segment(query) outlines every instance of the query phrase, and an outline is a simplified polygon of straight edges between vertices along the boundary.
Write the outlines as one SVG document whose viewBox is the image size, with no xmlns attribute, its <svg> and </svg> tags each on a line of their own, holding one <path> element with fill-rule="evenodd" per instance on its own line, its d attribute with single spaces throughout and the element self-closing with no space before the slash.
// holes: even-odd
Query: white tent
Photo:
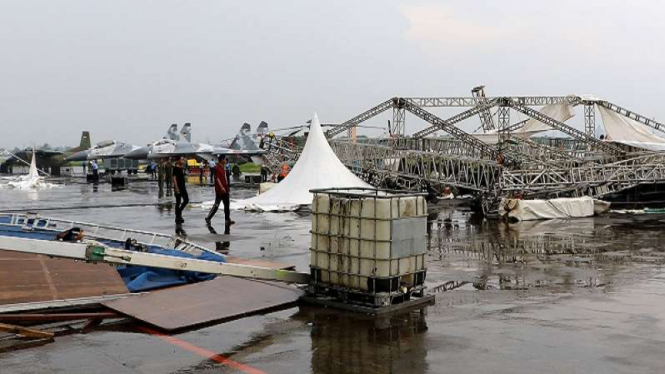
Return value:
<svg viewBox="0 0 665 374">
<path fill-rule="evenodd" d="M 645 125 L 602 107 L 598 105 L 598 109 L 601 115 L 606 134 L 609 141 L 620 143 L 639 148 L 655 151 L 665 151 L 665 139 L 650 132 Z"/>
<path fill-rule="evenodd" d="M 270 190 L 253 198 L 233 202 L 232 207 L 238 209 L 265 211 L 293 211 L 304 205 L 311 205 L 313 196 L 309 191 L 312 189 L 325 188 L 356 187 L 372 187 L 356 176 L 339 160 L 330 146 L 320 125 L 318 116 L 314 114 L 306 144 L 298 160 L 286 178 Z"/>
<path fill-rule="evenodd" d="M 0 185 L 0 188 L 7 187 L 18 189 L 47 188 L 55 186 L 54 184 L 48 183 L 43 180 L 45 179 L 41 177 L 36 166 L 36 158 L 34 149 L 33 148 L 32 158 L 28 175 L 19 177 L 4 184 Z"/>
</svg>

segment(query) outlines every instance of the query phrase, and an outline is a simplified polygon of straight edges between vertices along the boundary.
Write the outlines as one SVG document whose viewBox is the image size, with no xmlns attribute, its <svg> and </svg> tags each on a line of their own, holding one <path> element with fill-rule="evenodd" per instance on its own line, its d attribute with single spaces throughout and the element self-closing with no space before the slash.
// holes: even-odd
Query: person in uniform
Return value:
<svg viewBox="0 0 665 374">
<path fill-rule="evenodd" d="M 173 190 L 173 166 L 172 162 L 170 158 L 166 159 L 164 170 L 165 168 L 165 175 L 166 187 L 167 195 L 171 194 Z"/>
<path fill-rule="evenodd" d="M 93 182 L 98 182 L 99 180 L 98 166 L 95 160 L 91 160 L 90 164 L 91 164 L 92 173 L 93 177 Z"/>
<path fill-rule="evenodd" d="M 173 188 L 176 201 L 175 207 L 176 209 L 176 219 L 175 217 L 176 224 L 184 223 L 184 220 L 182 216 L 182 213 L 189 201 L 188 193 L 186 188 L 185 177 L 184 157 L 180 157 L 176 162 L 176 164 L 173 168 Z"/>
</svg>

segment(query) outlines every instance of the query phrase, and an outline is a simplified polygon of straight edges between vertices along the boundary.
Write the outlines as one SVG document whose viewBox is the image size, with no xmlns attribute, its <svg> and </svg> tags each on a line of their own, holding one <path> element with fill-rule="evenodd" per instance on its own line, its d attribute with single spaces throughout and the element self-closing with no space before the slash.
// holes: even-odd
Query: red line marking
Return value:
<svg viewBox="0 0 665 374">
<path fill-rule="evenodd" d="M 217 353 L 204 348 L 199 347 L 187 342 L 160 332 L 151 328 L 143 326 L 138 326 L 138 329 L 144 332 L 157 337 L 164 341 L 179 347 L 190 352 L 224 365 L 228 366 L 249 374 L 267 374 L 266 372 L 227 358 Z"/>
</svg>

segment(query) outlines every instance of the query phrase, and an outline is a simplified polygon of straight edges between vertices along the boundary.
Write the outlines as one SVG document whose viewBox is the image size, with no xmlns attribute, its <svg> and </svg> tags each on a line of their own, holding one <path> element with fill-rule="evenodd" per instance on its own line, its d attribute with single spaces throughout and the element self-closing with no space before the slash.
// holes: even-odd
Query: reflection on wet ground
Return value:
<svg viewBox="0 0 665 374">
<path fill-rule="evenodd" d="M 437 294 L 436 306 L 379 318 L 305 306 L 179 334 L 177 338 L 195 346 L 212 351 L 265 373 L 534 373 L 663 373 L 665 348 L 665 237 L 661 215 L 644 217 L 610 216 L 564 221 L 544 221 L 509 224 L 483 220 L 462 209 L 442 209 L 429 217 L 428 287 Z M 193 206 L 184 212 L 186 223 L 175 228 L 172 196 L 159 196 L 157 186 L 146 181 L 116 192 L 107 186 L 76 185 L 36 193 L 15 191 L 0 195 L 0 211 L 22 207 L 55 209 L 45 215 L 172 233 L 178 228 L 204 245 L 238 257 L 267 259 L 295 264 L 299 271 L 309 270 L 309 216 L 295 213 L 283 214 L 231 212 L 236 223 L 232 228 L 223 226 L 223 217 L 208 227 L 203 220 L 207 212 Z M 0 355 L 0 365 L 10 373 L 231 373 L 236 369 L 199 356 L 141 332 L 130 324 L 82 335 L 64 336 L 47 346 Z M 192 201 L 212 200 L 212 189 L 192 186 L 189 193 Z M 245 239 L 224 241 L 218 239 L 221 230 Z M 233 190 L 235 198 L 253 195 L 254 190 Z"/>
<path fill-rule="evenodd" d="M 622 222 L 615 222 L 610 218 L 589 218 L 570 220 L 530 221 L 514 224 L 476 219 L 468 212 L 444 212 L 430 216 L 428 231 L 430 235 L 428 267 L 430 282 L 434 278 L 443 283 L 441 288 L 445 290 L 468 285 L 481 290 L 493 289 L 512 290 L 545 287 L 552 291 L 571 291 L 571 287 L 597 287 L 609 284 L 617 272 L 629 265 L 642 264 L 661 265 L 665 260 L 665 253 L 661 244 L 665 238 L 658 226 L 651 227 Z"/>
</svg>

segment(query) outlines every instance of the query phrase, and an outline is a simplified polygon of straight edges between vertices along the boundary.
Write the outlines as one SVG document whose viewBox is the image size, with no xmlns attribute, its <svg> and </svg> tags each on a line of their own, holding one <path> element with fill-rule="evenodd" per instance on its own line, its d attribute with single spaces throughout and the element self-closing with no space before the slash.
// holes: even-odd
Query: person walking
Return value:
<svg viewBox="0 0 665 374">
<path fill-rule="evenodd" d="M 189 199 L 186 187 L 185 178 L 184 157 L 180 157 L 176 162 L 176 164 L 173 169 L 173 188 L 176 201 L 175 207 L 176 209 L 176 216 L 175 221 L 178 225 L 178 223 L 184 223 L 184 219 L 182 217 L 182 213 L 189 201 Z"/>
<path fill-rule="evenodd" d="M 155 181 L 157 165 L 155 161 L 153 159 L 150 164 L 150 179 Z"/>
<path fill-rule="evenodd" d="M 230 217 L 230 183 L 228 183 L 228 178 L 226 172 L 226 166 L 227 162 L 225 156 L 220 155 L 219 160 L 215 167 L 215 172 L 216 176 L 215 181 L 215 202 L 208 215 L 205 219 L 206 223 L 210 225 L 212 219 L 218 210 L 220 203 L 224 204 L 225 221 L 228 226 L 235 223 Z"/>
<path fill-rule="evenodd" d="M 225 169 L 226 179 L 228 183 L 230 181 L 231 171 L 231 166 L 225 158 Z"/>
<path fill-rule="evenodd" d="M 91 160 L 90 164 L 91 164 L 92 173 L 93 177 L 93 182 L 98 182 L 99 180 L 98 166 L 95 160 Z"/>
<path fill-rule="evenodd" d="M 166 186 L 167 196 L 169 196 L 173 190 L 173 166 L 172 162 L 170 158 L 167 158 L 166 161 L 164 169 L 165 171 L 165 176 Z"/>
<path fill-rule="evenodd" d="M 202 185 L 203 185 L 204 176 L 205 166 L 205 162 L 203 159 L 199 164 L 199 184 Z"/>
<path fill-rule="evenodd" d="M 157 168 L 158 181 L 159 191 L 160 197 L 163 193 L 164 181 L 165 168 L 165 164 L 163 159 L 160 159 Z"/>
</svg>

